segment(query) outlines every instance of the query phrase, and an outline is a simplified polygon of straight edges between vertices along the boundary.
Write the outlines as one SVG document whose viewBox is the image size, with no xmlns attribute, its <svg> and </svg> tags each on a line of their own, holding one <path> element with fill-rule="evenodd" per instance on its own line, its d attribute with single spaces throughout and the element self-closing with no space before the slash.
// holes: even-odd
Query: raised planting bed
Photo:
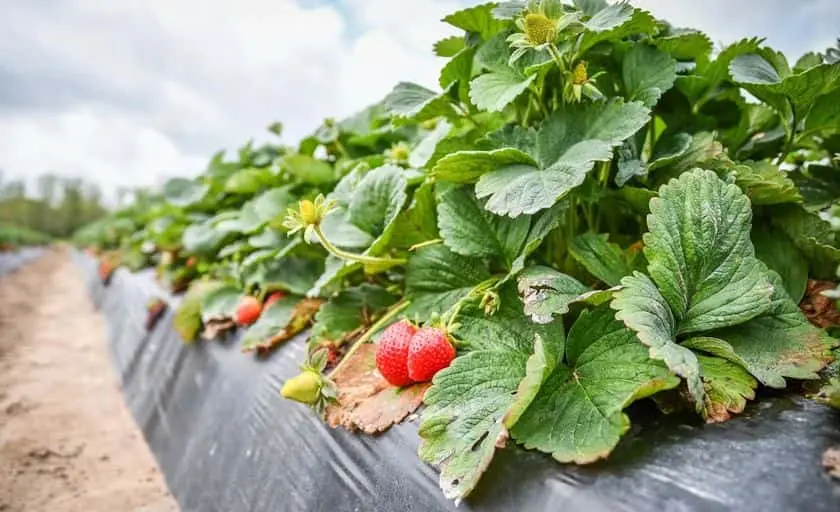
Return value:
<svg viewBox="0 0 840 512">
<path fill-rule="evenodd" d="M 703 425 L 692 419 L 664 417 L 651 407 L 631 410 L 634 426 L 608 460 L 587 466 L 560 465 L 545 455 L 511 446 L 499 452 L 474 492 L 457 508 L 437 490 L 437 472 L 417 459 L 417 421 L 407 421 L 378 436 L 357 435 L 327 426 L 304 406 L 279 397 L 280 384 L 297 373 L 308 333 L 302 333 L 266 358 L 242 355 L 236 334 L 223 342 L 188 346 L 171 327 L 171 308 L 150 333 L 145 330 L 147 301 L 162 296 L 174 308 L 180 301 L 159 289 L 150 272 L 117 271 L 106 288 L 98 278 L 95 260 L 79 253 L 76 257 L 87 278 L 92 296 L 106 319 L 115 368 L 131 410 L 183 510 L 256 511 L 292 510 L 377 511 L 408 510 L 425 511 L 464 510 L 497 511 L 522 510 L 617 511 L 678 510 L 837 511 L 840 490 L 819 464 L 824 450 L 840 443 L 840 412 L 797 396 L 769 395 L 748 406 L 744 413 L 723 424 Z"/>
</svg>

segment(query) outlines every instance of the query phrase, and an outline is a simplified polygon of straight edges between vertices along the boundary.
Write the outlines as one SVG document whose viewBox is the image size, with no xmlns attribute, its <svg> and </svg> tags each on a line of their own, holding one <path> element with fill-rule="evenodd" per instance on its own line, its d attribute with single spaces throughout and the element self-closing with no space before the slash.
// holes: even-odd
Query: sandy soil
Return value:
<svg viewBox="0 0 840 512">
<path fill-rule="evenodd" d="M 80 511 L 91 512 L 146 511 L 152 512 L 178 510 L 151 455 L 123 402 L 109 361 L 103 321 L 93 308 L 80 274 L 67 253 L 54 251 L 16 271 L 0 277 L 0 511 Z"/>
</svg>

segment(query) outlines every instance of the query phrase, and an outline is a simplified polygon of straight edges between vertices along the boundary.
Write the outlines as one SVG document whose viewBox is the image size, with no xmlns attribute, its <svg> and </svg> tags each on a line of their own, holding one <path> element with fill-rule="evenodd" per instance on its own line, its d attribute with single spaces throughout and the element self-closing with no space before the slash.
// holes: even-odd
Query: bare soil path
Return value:
<svg viewBox="0 0 840 512">
<path fill-rule="evenodd" d="M 0 276 L 0 511 L 74 511 L 97 512 L 137 511 L 156 512 L 178 510 L 151 455 L 123 400 L 110 364 L 103 320 L 94 309 L 79 271 L 66 251 L 55 250 L 10 274 Z"/>
</svg>

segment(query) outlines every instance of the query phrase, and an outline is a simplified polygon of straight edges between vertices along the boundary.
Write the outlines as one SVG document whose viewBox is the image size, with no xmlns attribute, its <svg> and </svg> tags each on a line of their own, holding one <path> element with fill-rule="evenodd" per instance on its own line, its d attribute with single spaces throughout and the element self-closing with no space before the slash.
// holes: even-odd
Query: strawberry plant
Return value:
<svg viewBox="0 0 840 512">
<path fill-rule="evenodd" d="M 437 90 L 401 82 L 383 101 L 345 120 L 328 120 L 296 145 L 244 146 L 234 162 L 217 155 L 200 178 L 170 180 L 160 196 L 142 196 L 136 205 L 83 232 L 82 242 L 121 252 L 121 261 L 157 265 L 160 279 L 177 290 L 190 285 L 173 322 L 185 340 L 214 337 L 238 323 L 247 325 L 243 348 L 266 350 L 312 325 L 301 374 L 288 380 L 282 394 L 348 426 L 363 423 L 341 407 L 375 407 L 382 400 L 424 392 L 419 457 L 440 469 L 440 485 L 447 498 L 460 499 L 471 493 L 501 445 L 513 444 L 550 454 L 560 462 L 586 464 L 609 456 L 630 428 L 627 406 L 657 394 L 711 422 L 724 422 L 743 411 L 761 386 L 782 389 L 792 381 L 827 378 L 837 345 L 829 321 L 801 312 L 817 280 L 834 280 L 840 257 L 834 212 L 840 196 L 840 121 L 840 68 L 836 50 L 807 54 L 794 63 L 753 37 L 716 50 L 703 32 L 676 28 L 624 2 L 534 0 L 480 5 L 453 13 L 443 20 L 462 33 L 436 43 L 435 54 L 445 59 Z M 360 430 L 380 431 L 418 406 L 406 398 L 388 423 L 380 417 Z M 245 295 L 260 319 L 236 312 Z M 819 397 L 836 404 L 836 378 Z M 364 346 L 378 337 L 377 353 Z"/>
</svg>

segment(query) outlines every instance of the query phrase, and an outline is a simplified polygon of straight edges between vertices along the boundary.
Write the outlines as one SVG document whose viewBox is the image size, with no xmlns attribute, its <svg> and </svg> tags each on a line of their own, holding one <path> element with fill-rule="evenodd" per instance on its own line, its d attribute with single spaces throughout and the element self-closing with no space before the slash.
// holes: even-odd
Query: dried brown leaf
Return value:
<svg viewBox="0 0 840 512">
<path fill-rule="evenodd" d="M 840 311 L 838 311 L 835 301 L 829 297 L 825 297 L 822 293 L 824 291 L 835 289 L 837 284 L 830 281 L 809 280 L 805 296 L 800 304 L 800 308 L 811 323 L 818 327 L 823 328 L 840 326 Z"/>
<path fill-rule="evenodd" d="M 368 344 L 362 346 L 340 370 L 330 376 L 338 389 L 337 403 L 330 404 L 326 410 L 326 421 L 331 427 L 343 426 L 349 430 L 373 434 L 385 431 L 391 426 L 400 422 L 420 406 L 429 383 L 418 384 L 404 388 L 398 388 L 391 385 L 381 376 L 376 367 L 375 360 L 376 345 Z"/>
<path fill-rule="evenodd" d="M 213 340 L 218 338 L 226 332 L 236 327 L 235 321 L 231 318 L 220 318 L 216 319 L 211 319 L 204 323 L 202 334 L 202 338 L 206 340 Z"/>
</svg>

